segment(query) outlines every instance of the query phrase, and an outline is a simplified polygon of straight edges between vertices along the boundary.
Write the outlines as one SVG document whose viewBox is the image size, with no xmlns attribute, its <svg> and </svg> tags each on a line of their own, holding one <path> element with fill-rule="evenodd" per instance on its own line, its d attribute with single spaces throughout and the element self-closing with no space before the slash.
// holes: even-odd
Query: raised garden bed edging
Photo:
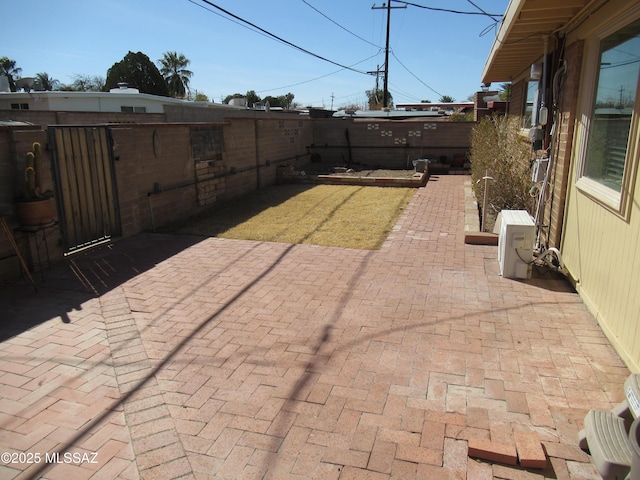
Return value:
<svg viewBox="0 0 640 480">
<path fill-rule="evenodd" d="M 498 235 L 492 233 L 480 231 L 480 220 L 478 204 L 473 189 L 471 180 L 465 182 L 465 225 L 464 229 L 465 235 L 464 240 L 465 244 L 497 246 L 498 242 Z"/>
<path fill-rule="evenodd" d="M 376 177 L 367 177 L 348 175 L 311 175 L 308 177 L 315 177 L 316 182 L 322 184 L 354 185 L 371 186 L 407 187 L 417 188 L 426 185 L 428 178 L 428 172 L 414 174 L 411 178 Z"/>
<path fill-rule="evenodd" d="M 278 171 L 277 183 L 284 184 L 284 183 L 293 184 L 307 183 L 316 184 L 350 185 L 369 186 L 405 187 L 416 188 L 426 185 L 429 175 L 428 171 L 414 173 L 411 177 L 363 176 L 355 175 L 352 173 L 343 175 L 337 174 L 306 174 L 302 172 L 284 169 Z"/>
</svg>

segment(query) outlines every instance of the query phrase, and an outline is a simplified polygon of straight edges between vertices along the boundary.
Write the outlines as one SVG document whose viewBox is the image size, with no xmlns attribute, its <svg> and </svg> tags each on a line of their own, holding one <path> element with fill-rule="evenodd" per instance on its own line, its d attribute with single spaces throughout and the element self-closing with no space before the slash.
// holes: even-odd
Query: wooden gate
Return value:
<svg viewBox="0 0 640 480">
<path fill-rule="evenodd" d="M 51 126 L 49 129 L 50 143 L 53 147 L 53 168 L 56 185 L 60 225 L 66 253 L 72 253 L 108 241 L 113 237 L 122 235 L 117 195 L 112 142 L 109 128 L 105 126 Z"/>
</svg>

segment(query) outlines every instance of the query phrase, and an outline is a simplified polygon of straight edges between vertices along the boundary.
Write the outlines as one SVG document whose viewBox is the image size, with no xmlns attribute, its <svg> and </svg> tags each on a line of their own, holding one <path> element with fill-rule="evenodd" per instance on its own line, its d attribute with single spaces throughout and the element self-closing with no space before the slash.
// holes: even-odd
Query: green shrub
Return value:
<svg viewBox="0 0 640 480">
<path fill-rule="evenodd" d="M 529 192 L 532 186 L 530 167 L 532 156 L 531 142 L 520 134 L 520 117 L 495 116 L 482 119 L 473 130 L 470 155 L 472 176 L 474 191 L 479 204 L 483 203 L 485 183 L 482 179 L 487 174 L 494 179 L 489 181 L 488 190 L 488 206 L 486 216 L 487 225 L 483 230 L 490 231 L 493 227 L 495 217 L 501 210 L 508 209 L 527 210 L 530 214 L 535 206 Z"/>
<path fill-rule="evenodd" d="M 467 113 L 457 113 L 457 112 L 452 114 L 448 117 L 450 122 L 469 122 L 474 121 L 474 119 L 473 114 Z"/>
</svg>

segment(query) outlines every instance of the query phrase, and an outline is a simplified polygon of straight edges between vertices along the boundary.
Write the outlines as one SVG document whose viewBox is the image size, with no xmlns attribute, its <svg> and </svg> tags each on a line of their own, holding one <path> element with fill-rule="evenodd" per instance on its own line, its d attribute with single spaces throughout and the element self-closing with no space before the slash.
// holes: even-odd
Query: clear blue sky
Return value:
<svg viewBox="0 0 640 480">
<path fill-rule="evenodd" d="M 350 67 L 361 72 L 374 71 L 383 65 L 386 27 L 386 9 L 372 9 L 373 4 L 381 8 L 384 2 L 371 0 L 209 0 L 214 4 L 297 46 L 334 63 L 326 61 L 275 40 L 226 15 L 203 0 L 18 0 L 2 2 L 3 25 L 0 31 L 0 55 L 16 61 L 24 78 L 44 72 L 62 83 L 72 83 L 76 75 L 106 77 L 107 70 L 131 51 L 144 53 L 155 63 L 168 51 L 182 52 L 191 62 L 188 68 L 193 72 L 190 87 L 218 103 L 227 95 L 255 90 L 261 97 L 294 93 L 297 104 L 338 108 L 347 104 L 364 103 L 366 90 L 375 89 L 375 77 L 343 68 Z M 481 73 L 498 28 L 490 17 L 440 12 L 409 5 L 405 8 L 393 8 L 391 18 L 389 88 L 395 103 L 437 101 L 442 94 L 462 101 L 479 89 Z M 471 12 L 483 9 L 486 13 L 503 15 L 509 0 L 415 0 L 410 3 L 429 7 Z M 394 7 L 403 5 L 394 1 Z"/>
</svg>

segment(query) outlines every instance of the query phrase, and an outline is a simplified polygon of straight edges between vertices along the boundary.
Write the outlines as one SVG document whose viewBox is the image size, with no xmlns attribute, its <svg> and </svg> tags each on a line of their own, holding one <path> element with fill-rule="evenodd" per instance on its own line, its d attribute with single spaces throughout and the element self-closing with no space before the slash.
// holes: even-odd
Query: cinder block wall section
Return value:
<svg viewBox="0 0 640 480">
<path fill-rule="evenodd" d="M 190 127 L 186 125 L 173 125 L 169 124 L 116 126 L 111 129 L 114 146 L 114 160 L 123 237 L 125 237 L 184 218 L 195 206 L 196 193 L 194 183 L 195 178 L 194 174 L 195 168 L 190 149 Z"/>
<path fill-rule="evenodd" d="M 471 142 L 471 133 L 475 122 L 450 122 L 437 119 L 428 119 L 396 121 L 369 119 L 314 119 L 312 153 L 318 155 L 322 160 L 342 165 L 353 163 L 383 168 L 413 168 L 412 161 L 421 158 L 427 158 L 440 163 L 451 163 L 467 157 Z"/>
<path fill-rule="evenodd" d="M 288 118 L 264 120 L 257 120 L 256 125 L 256 136 L 258 140 L 258 150 L 256 154 L 257 161 L 260 166 L 259 175 L 259 187 L 275 184 L 278 167 L 291 166 L 295 169 L 300 169 L 309 163 L 311 157 L 308 147 L 313 142 L 313 124 L 311 119 L 300 117 L 292 116 Z"/>
<path fill-rule="evenodd" d="M 131 236 L 143 231 L 151 231 L 196 214 L 221 202 L 232 200 L 254 190 L 275 184 L 278 166 L 290 165 L 299 170 L 311 161 L 307 147 L 312 143 L 312 119 L 288 115 L 259 119 L 254 116 L 232 117 L 225 121 L 197 123 L 119 123 L 110 125 L 109 129 L 113 143 L 114 166 L 117 188 L 117 201 L 123 237 Z M 19 225 L 10 210 L 16 195 L 16 183 L 24 171 L 24 156 L 35 140 L 43 144 L 43 189 L 53 190 L 56 195 L 51 166 L 51 156 L 46 128 L 3 127 L 0 132 L 0 204 L 7 205 L 7 221 L 12 231 Z M 20 276 L 20 265 L 8 239 L 0 232 L 0 281 Z M 61 259 L 63 254 L 60 230 L 53 230 L 48 239 L 50 258 L 54 261 Z M 41 120 L 55 122 L 55 115 Z M 98 116 L 86 118 L 95 123 L 99 120 Z"/>
<path fill-rule="evenodd" d="M 330 119 L 314 119 L 292 115 L 258 115 L 254 112 L 215 120 L 173 123 L 129 121 L 126 117 L 80 112 L 31 112 L 31 122 L 41 120 L 41 127 L 9 126 L 0 129 L 0 203 L 12 205 L 16 191 L 15 184 L 19 171 L 24 172 L 24 156 L 36 139 L 44 145 L 44 188 L 55 190 L 51 169 L 51 154 L 46 125 L 58 125 L 62 115 L 65 124 L 108 125 L 113 144 L 114 167 L 117 187 L 117 207 L 119 211 L 123 238 L 145 231 L 151 231 L 196 214 L 221 202 L 232 200 L 254 190 L 275 184 L 279 167 L 291 167 L 302 170 L 309 164 L 313 153 L 337 165 L 345 164 L 350 157 L 353 162 L 390 168 L 413 168 L 412 160 L 427 157 L 436 161 L 449 161 L 467 156 L 473 123 L 453 123 L 434 120 L 406 121 L 374 121 Z M 0 240 L 0 280 L 16 277 L 20 274 L 19 262 L 4 234 Z M 50 255 L 53 261 L 62 257 L 61 233 L 57 231 L 49 239 Z M 18 226 L 15 218 L 10 214 L 8 220 L 12 228 Z"/>
</svg>

